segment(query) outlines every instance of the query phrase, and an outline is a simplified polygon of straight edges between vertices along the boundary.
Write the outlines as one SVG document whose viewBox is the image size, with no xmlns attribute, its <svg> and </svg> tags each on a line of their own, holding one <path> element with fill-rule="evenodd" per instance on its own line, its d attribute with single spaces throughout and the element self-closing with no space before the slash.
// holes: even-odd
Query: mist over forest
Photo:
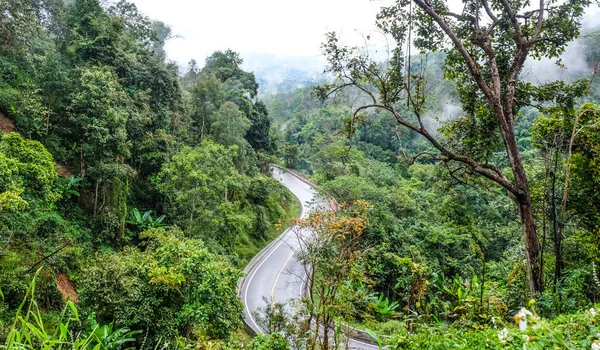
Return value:
<svg viewBox="0 0 600 350">
<path fill-rule="evenodd" d="M 0 349 L 200 349 L 204 350 L 481 349 L 600 349 L 600 77 L 600 14 L 597 3 L 586 0 L 524 2 L 505 0 L 425 1 L 312 0 L 285 5 L 273 0 L 219 4 L 174 0 L 169 4 L 144 0 L 0 0 Z"/>
</svg>

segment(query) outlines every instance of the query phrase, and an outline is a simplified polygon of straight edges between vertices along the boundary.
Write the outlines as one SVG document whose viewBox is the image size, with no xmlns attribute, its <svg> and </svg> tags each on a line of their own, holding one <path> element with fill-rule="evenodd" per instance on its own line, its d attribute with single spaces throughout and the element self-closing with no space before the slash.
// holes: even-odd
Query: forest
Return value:
<svg viewBox="0 0 600 350">
<path fill-rule="evenodd" d="M 600 31 L 582 27 L 582 18 L 593 2 L 586 0 L 532 3 L 509 0 L 464 0 L 461 13 L 453 13 L 447 1 L 399 0 L 382 7 L 376 18 L 368 18 L 389 41 L 385 59 L 368 36 L 364 46 L 346 45 L 338 33 L 325 33 L 321 48 L 328 65 L 320 81 L 295 77 L 263 92 L 254 73 L 243 70 L 243 57 L 233 48 L 192 60 L 184 69 L 169 59 L 164 45 L 175 35 L 168 24 L 149 18 L 127 0 L 0 0 L 0 349 L 205 349 L 234 350 L 349 349 L 353 330 L 369 335 L 372 349 L 600 349 L 600 139 Z M 246 267 L 285 232 L 296 233 L 305 243 L 296 255 L 306 270 L 306 296 L 286 304 L 267 300 L 257 317 L 264 333 L 249 333 L 238 288 Z M 336 210 L 318 211 L 299 219 L 304 204 L 270 172 L 273 166 L 286 168 L 317 187 L 321 198 L 337 202 Z M 564 72 L 559 80 L 540 81 L 526 72 L 549 62 L 552 69 Z M 577 71 L 561 58 L 571 51 L 585 63 Z"/>
</svg>

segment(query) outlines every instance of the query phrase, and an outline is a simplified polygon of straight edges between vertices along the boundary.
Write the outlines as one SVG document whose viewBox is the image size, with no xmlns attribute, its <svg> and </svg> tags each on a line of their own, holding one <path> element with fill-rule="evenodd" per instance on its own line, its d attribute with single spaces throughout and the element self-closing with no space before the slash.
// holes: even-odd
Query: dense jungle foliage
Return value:
<svg viewBox="0 0 600 350">
<path fill-rule="evenodd" d="M 470 7 L 461 15 L 448 12 L 443 2 L 414 0 L 416 15 L 404 0 L 380 12 L 377 25 L 398 44 L 386 62 L 374 62 L 363 49 L 343 47 L 335 34 L 328 34 L 322 48 L 329 64 L 326 84 L 282 89 L 283 93 L 260 96 L 257 77 L 241 68 L 243 58 L 232 50 L 214 52 L 201 66 L 193 59 L 183 74 L 167 58 L 163 44 L 172 36 L 169 25 L 149 19 L 125 0 L 106 3 L 96 0 L 0 0 L 0 349 L 336 349 L 346 347 L 345 326 L 364 330 L 382 347 L 393 349 L 600 349 L 600 328 L 597 322 L 600 283 L 600 83 L 597 79 L 600 37 L 597 32 L 580 32 L 579 23 L 587 1 L 571 1 L 548 9 L 550 21 L 538 30 L 532 25 L 540 12 L 526 12 L 512 26 L 505 4 L 523 9 L 524 3 L 501 1 L 465 1 Z M 303 173 L 340 204 L 338 212 L 321 212 L 296 222 L 298 233 L 309 227 L 315 235 L 296 256 L 311 270 L 307 296 L 295 307 L 268 304 L 260 318 L 266 332 L 250 339 L 242 324 L 243 307 L 236 290 L 245 265 L 301 212 L 298 200 L 268 173 L 272 162 Z M 542 84 L 520 78 L 507 109 L 495 110 L 494 97 L 504 99 L 508 93 L 511 54 L 528 46 L 519 42 L 542 34 L 542 41 L 529 43 L 529 56 L 558 59 L 568 42 L 576 40 L 587 72 Z M 443 33 L 434 24 L 436 11 L 459 31 L 455 42 L 472 43 L 466 54 L 442 41 Z M 481 87 L 497 75 L 508 81 L 497 96 Z M 481 65 L 482 74 L 467 75 L 492 52 L 498 53 L 498 67 Z M 480 31 L 477 10 L 486 11 L 492 20 L 488 32 Z M 409 25 L 417 52 L 402 53 Z M 512 130 L 499 129 L 498 113 L 508 113 Z M 491 42 L 484 38 L 496 29 L 500 34 Z M 524 19 L 524 37 L 514 28 Z M 473 64 L 463 60 L 469 54 L 477 57 Z"/>
<path fill-rule="evenodd" d="M 521 107 L 515 121 L 516 141 L 529 178 L 540 242 L 541 288 L 533 295 L 529 294 L 528 276 L 519 211 L 504 189 L 478 175 L 472 169 L 435 156 L 436 150 L 424 136 L 400 124 L 390 109 L 370 109 L 363 113 L 360 106 L 373 104 L 370 94 L 383 94 L 379 80 L 377 64 L 364 59 L 364 52 L 351 56 L 353 49 L 341 48 L 330 55 L 332 70 L 339 64 L 341 85 L 347 89 L 333 98 L 320 99 L 319 89 L 308 87 L 266 97 L 266 102 L 282 139 L 280 153 L 285 166 L 297 169 L 309 175 L 340 203 L 365 203 L 368 208 L 361 216 L 365 227 L 354 250 L 362 253 L 346 260 L 353 272 L 331 282 L 332 274 L 326 266 L 340 264 L 335 260 L 320 261 L 326 273 L 315 278 L 315 293 L 326 293 L 307 303 L 310 310 L 334 309 L 337 314 L 334 321 L 347 323 L 375 334 L 392 348 L 407 349 L 489 348 L 596 349 L 599 336 L 594 305 L 600 301 L 598 215 L 598 171 L 599 99 L 596 75 L 598 32 L 584 32 L 577 40 L 582 44 L 588 73 L 541 87 L 539 93 L 561 94 L 566 101 Z M 418 78 L 424 95 L 422 123 L 445 147 L 454 147 L 474 158 L 499 163 L 504 170 L 509 167 L 500 135 L 486 132 L 490 118 L 469 115 L 456 82 L 448 79 L 447 52 L 435 52 L 412 56 L 411 76 Z M 529 330 L 521 331 L 514 322 L 515 315 L 530 322 Z M 320 301 L 326 297 L 333 301 L 326 308 Z M 572 129 L 576 131 L 569 156 Z M 349 243 L 340 238 L 340 250 Z M 344 286 L 332 292 L 331 284 Z M 316 223 L 308 221 L 303 226 L 314 227 Z M 564 190 L 567 176 L 569 180 L 568 193 Z M 348 61 L 335 60 L 348 54 Z M 365 85 L 355 83 L 371 78 Z M 332 43 L 338 44 L 333 37 L 324 47 Z M 308 262 L 316 259 L 309 253 Z"/>
<path fill-rule="evenodd" d="M 0 338 L 7 348 L 54 348 L 63 342 L 79 339 L 79 348 L 120 348 L 127 345 L 139 348 L 156 348 L 158 344 L 226 339 L 240 329 L 242 304 L 237 297 L 236 284 L 246 263 L 279 232 L 277 226 L 299 211 L 299 204 L 289 191 L 265 173 L 276 147 L 265 105 L 256 97 L 258 86 L 254 75 L 241 69 L 242 58 L 234 51 L 214 52 L 201 70 L 193 62 L 183 77 L 175 64 L 168 62 L 162 47 L 171 34 L 168 25 L 145 18 L 132 4 L 122 0 L 106 7 L 96 0 L 69 1 L 0 1 L 0 219 Z M 35 274 L 36 288 L 30 287 Z"/>
</svg>

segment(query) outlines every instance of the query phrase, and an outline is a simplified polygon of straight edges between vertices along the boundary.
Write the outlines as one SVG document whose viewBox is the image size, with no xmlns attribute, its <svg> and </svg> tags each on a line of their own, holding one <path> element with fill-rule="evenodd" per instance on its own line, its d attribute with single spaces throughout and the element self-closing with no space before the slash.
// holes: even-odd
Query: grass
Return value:
<svg viewBox="0 0 600 350">
<path fill-rule="evenodd" d="M 369 320 L 365 322 L 360 322 L 355 320 L 349 323 L 349 326 L 359 330 L 366 331 L 370 330 L 374 332 L 379 335 L 386 336 L 397 333 L 406 329 L 406 322 L 396 319 L 392 319 L 384 322 L 378 322 L 374 320 Z"/>
<path fill-rule="evenodd" d="M 300 201 L 296 196 L 292 194 L 292 198 L 289 209 L 288 214 L 289 215 L 288 220 L 292 218 L 296 218 L 300 216 L 302 211 L 302 206 Z M 287 229 L 287 227 L 281 229 L 280 232 L 281 233 Z"/>
</svg>

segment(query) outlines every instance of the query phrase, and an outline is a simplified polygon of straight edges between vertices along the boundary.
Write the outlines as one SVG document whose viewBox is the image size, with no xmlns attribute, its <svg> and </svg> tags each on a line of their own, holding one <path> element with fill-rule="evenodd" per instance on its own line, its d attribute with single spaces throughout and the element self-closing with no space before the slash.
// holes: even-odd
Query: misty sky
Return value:
<svg viewBox="0 0 600 350">
<path fill-rule="evenodd" d="M 170 58 L 180 63 L 186 62 L 191 58 L 195 58 L 200 62 L 215 50 L 223 50 L 229 48 L 241 53 L 243 57 L 250 54 L 273 54 L 279 57 L 290 57 L 299 56 L 316 57 L 320 56 L 320 45 L 326 32 L 331 31 L 341 32 L 346 37 L 351 37 L 358 33 L 368 34 L 373 30 L 376 13 L 384 0 L 293 0 L 224 0 L 216 1 L 198 0 L 133 0 L 140 10 L 153 19 L 161 20 L 172 27 L 174 34 L 180 35 L 181 39 L 173 39 L 169 41 L 166 48 Z"/>
<path fill-rule="evenodd" d="M 377 35 L 374 26 L 375 16 L 381 6 L 392 3 L 392 0 L 222 0 L 215 1 L 201 0 L 133 0 L 140 10 L 151 18 L 162 21 L 172 27 L 173 33 L 179 37 L 168 41 L 166 47 L 168 57 L 184 67 L 191 58 L 195 58 L 201 66 L 206 56 L 217 50 L 224 50 L 230 48 L 240 53 L 246 61 L 246 69 L 256 69 L 263 65 L 270 65 L 275 61 L 281 62 L 284 58 L 301 57 L 307 58 L 290 64 L 297 66 L 322 66 L 316 60 L 322 60 L 320 45 L 323 41 L 325 32 L 334 31 L 340 33 L 345 43 L 354 45 L 362 43 L 364 36 L 371 35 L 371 44 L 377 44 L 378 39 L 383 42 L 382 37 Z M 600 12 L 595 8 L 588 11 L 587 25 L 594 24 L 600 20 Z M 460 10 L 462 0 L 449 0 L 452 10 Z"/>
</svg>

